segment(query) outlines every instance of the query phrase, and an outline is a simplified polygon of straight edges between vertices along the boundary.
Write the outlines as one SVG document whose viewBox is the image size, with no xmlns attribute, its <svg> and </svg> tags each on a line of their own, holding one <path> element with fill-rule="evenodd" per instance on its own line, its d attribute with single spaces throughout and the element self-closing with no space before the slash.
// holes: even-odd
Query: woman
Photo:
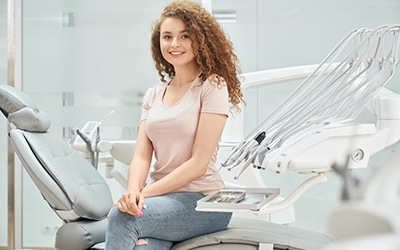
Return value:
<svg viewBox="0 0 400 250">
<path fill-rule="evenodd" d="M 148 90 L 144 98 L 136 148 L 129 168 L 127 192 L 118 199 L 117 206 L 110 211 L 106 240 L 106 250 L 137 249 L 170 249 L 174 242 L 225 229 L 231 219 L 231 213 L 199 212 L 195 210 L 197 200 L 225 186 L 214 165 L 218 148 L 218 143 L 231 107 L 239 111 L 238 104 L 243 101 L 238 76 L 237 58 L 233 51 L 233 47 L 216 21 L 206 10 L 196 3 L 185 1 L 175 1 L 166 6 L 160 18 L 154 26 L 151 40 L 153 58 L 161 79 L 162 83 Z M 152 182 L 144 185 L 149 173 L 153 152 L 156 160 L 153 170 L 150 174 Z"/>
</svg>

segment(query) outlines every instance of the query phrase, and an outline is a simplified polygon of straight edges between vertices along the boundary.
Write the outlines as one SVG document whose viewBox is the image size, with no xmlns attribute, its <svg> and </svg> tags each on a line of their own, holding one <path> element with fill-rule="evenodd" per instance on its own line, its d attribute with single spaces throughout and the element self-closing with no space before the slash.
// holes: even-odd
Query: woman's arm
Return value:
<svg viewBox="0 0 400 250">
<path fill-rule="evenodd" d="M 142 191 L 142 196 L 147 197 L 156 196 L 172 192 L 184 186 L 205 174 L 209 163 L 217 146 L 225 125 L 227 118 L 227 116 L 223 114 L 205 113 L 201 113 L 192 152 L 191 158 L 160 180 L 145 187 Z"/>
<path fill-rule="evenodd" d="M 140 124 L 138 134 L 137 143 L 135 147 L 134 155 L 129 167 L 128 176 L 128 183 L 127 192 L 117 201 L 119 202 L 118 206 L 121 211 L 126 212 L 137 215 L 141 209 L 144 203 L 143 198 L 140 194 L 140 192 L 144 185 L 148 175 L 151 163 L 153 151 L 153 147 L 151 142 L 147 136 L 146 131 L 146 120 L 143 120 Z"/>
</svg>

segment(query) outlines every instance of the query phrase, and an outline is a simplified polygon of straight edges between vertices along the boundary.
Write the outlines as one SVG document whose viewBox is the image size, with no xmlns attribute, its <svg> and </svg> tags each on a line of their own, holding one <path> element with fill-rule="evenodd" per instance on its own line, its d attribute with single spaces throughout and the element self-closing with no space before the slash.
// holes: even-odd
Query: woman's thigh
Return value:
<svg viewBox="0 0 400 250">
<path fill-rule="evenodd" d="M 136 227 L 139 233 L 139 238 L 148 237 L 156 238 L 171 241 L 180 241 L 200 235 L 206 234 L 225 229 L 229 222 L 231 217 L 231 213 L 207 212 L 200 212 L 195 210 L 198 200 L 205 196 L 199 193 L 181 192 L 183 193 L 174 193 L 145 199 L 146 207 L 143 211 L 143 215 L 136 218 Z"/>
<path fill-rule="evenodd" d="M 106 250 L 133 249 L 136 244 L 138 249 L 169 249 L 173 242 L 182 241 L 197 236 L 219 231 L 225 229 L 229 222 L 231 217 L 231 213 L 205 212 L 200 212 L 195 210 L 198 200 L 204 197 L 201 193 L 174 193 L 161 196 L 149 198 L 145 199 L 146 207 L 143 211 L 143 216 L 135 216 L 119 211 L 117 207 L 113 208 L 110 213 L 107 231 L 106 244 Z M 137 242 L 138 238 L 148 242 L 142 245 Z M 154 248 L 155 244 L 158 247 Z"/>
</svg>

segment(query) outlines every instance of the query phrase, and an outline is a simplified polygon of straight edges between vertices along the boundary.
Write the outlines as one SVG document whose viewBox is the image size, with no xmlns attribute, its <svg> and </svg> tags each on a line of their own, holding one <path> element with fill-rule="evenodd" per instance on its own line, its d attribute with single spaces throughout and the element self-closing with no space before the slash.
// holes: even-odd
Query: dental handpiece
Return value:
<svg viewBox="0 0 400 250">
<path fill-rule="evenodd" d="M 264 140 L 266 136 L 266 132 L 265 131 L 261 131 L 246 145 L 246 149 L 244 150 L 243 150 L 241 154 L 233 164 L 232 166 L 227 169 L 230 170 L 231 170 L 237 166 L 247 157 L 251 151 L 252 148 L 259 145 Z"/>
<path fill-rule="evenodd" d="M 239 179 L 239 178 L 244 171 L 245 171 L 255 158 L 257 154 L 256 152 L 253 152 L 249 158 L 242 167 L 239 171 L 234 177 L 235 180 Z"/>
<path fill-rule="evenodd" d="M 221 163 L 221 167 L 226 167 L 230 165 L 235 162 L 235 161 L 241 154 L 246 144 L 246 141 L 243 141 L 240 143 L 232 149 L 230 153 L 225 161 L 226 162 Z"/>
</svg>

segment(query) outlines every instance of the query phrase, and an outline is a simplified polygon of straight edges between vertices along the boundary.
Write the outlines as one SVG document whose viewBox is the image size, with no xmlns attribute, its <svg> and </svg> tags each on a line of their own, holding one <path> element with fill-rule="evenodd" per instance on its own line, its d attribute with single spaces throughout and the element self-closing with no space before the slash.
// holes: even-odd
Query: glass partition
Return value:
<svg viewBox="0 0 400 250">
<path fill-rule="evenodd" d="M 7 214 L 7 175 L 8 171 L 7 152 L 7 124 L 6 120 L 1 113 L 0 122 L 0 174 L 0 221 L 4 222 L 0 224 L 0 247 L 7 246 L 8 233 L 7 228 L 7 223 L 8 219 Z M 7 0 L 0 0 L 0 84 L 3 85 L 7 84 L 7 17 Z"/>
<path fill-rule="evenodd" d="M 38 1 L 23 1 L 23 90 L 35 100 L 40 108 L 50 115 L 52 122 L 50 131 L 68 140 L 72 137 L 71 129 L 82 128 L 87 121 L 101 121 L 101 139 L 120 139 L 131 140 L 135 139 L 141 108 L 142 98 L 147 88 L 158 83 L 158 77 L 153 65 L 150 49 L 150 36 L 151 24 L 158 16 L 164 4 L 164 1 L 128 1 L 124 0 L 112 1 L 60 1 L 42 0 Z M 54 238 L 61 221 L 43 200 L 28 175 L 24 174 L 23 187 L 24 220 L 23 245 L 27 247 L 54 246 Z M 120 192 L 122 188 L 113 180 L 108 180 L 113 191 Z M 102 115 L 114 113 L 101 119 Z"/>
</svg>

